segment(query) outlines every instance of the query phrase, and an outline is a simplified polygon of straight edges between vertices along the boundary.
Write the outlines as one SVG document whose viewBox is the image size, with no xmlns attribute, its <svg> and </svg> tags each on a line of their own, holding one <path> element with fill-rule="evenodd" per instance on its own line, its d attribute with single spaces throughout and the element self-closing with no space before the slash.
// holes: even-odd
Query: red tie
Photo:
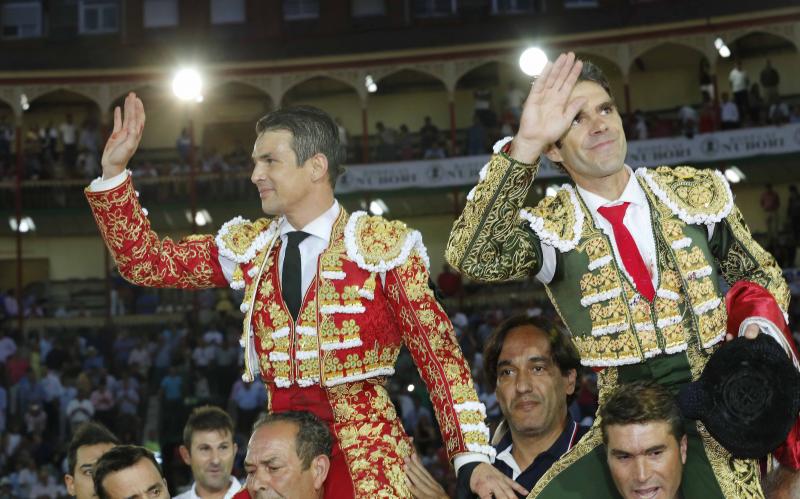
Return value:
<svg viewBox="0 0 800 499">
<path fill-rule="evenodd" d="M 598 212 L 609 221 L 612 227 L 618 250 L 624 266 L 628 273 L 632 278 L 638 290 L 648 301 L 652 301 L 655 293 L 651 278 L 643 259 L 631 234 L 622 222 L 629 203 L 625 202 L 614 206 L 606 206 L 598 208 Z"/>
</svg>

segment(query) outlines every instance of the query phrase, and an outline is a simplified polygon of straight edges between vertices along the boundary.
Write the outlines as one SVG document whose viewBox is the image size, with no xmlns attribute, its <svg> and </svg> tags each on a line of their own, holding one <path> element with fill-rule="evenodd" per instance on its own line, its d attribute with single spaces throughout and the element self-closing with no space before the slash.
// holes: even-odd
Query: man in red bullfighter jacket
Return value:
<svg viewBox="0 0 800 499">
<path fill-rule="evenodd" d="M 98 227 L 124 278 L 137 285 L 196 289 L 228 286 L 244 290 L 242 344 L 245 350 L 245 381 L 261 377 L 269 394 L 269 411 L 306 410 L 327 422 L 335 439 L 331 469 L 325 484 L 326 497 L 409 497 L 403 462 L 413 451 L 384 386 L 403 344 L 408 348 L 427 386 L 447 451 L 457 470 L 467 462 L 482 461 L 471 475 L 471 489 L 482 497 L 510 497 L 527 491 L 491 467 L 484 405 L 479 402 L 451 324 L 429 286 L 428 258 L 419 233 L 399 221 L 390 221 L 361 212 L 347 213 L 334 198 L 333 190 L 340 168 L 341 150 L 335 123 L 326 113 L 311 107 L 284 108 L 267 115 L 258 121 L 251 180 L 257 188 L 266 217 L 252 222 L 238 217 L 224 224 L 217 235 L 191 235 L 178 242 L 159 238 L 151 228 L 126 167 L 138 147 L 144 128 L 145 116 L 142 102 L 132 92 L 114 114 L 114 128 L 102 156 L 103 173 L 85 191 Z"/>
</svg>

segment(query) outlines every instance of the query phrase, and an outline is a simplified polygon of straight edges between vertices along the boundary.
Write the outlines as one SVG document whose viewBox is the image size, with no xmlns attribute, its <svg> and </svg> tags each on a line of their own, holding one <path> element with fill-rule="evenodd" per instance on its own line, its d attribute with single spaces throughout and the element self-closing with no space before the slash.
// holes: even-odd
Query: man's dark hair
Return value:
<svg viewBox="0 0 800 499">
<path fill-rule="evenodd" d="M 653 422 L 665 422 L 669 424 L 671 434 L 679 441 L 685 434 L 685 430 L 680 409 L 675 398 L 669 390 L 655 382 L 648 380 L 619 385 L 599 409 L 599 414 L 604 443 L 607 443 L 607 427 L 613 425 L 620 425 L 641 424 Z"/>
<path fill-rule="evenodd" d="M 228 414 L 218 407 L 212 406 L 203 406 L 194 409 L 188 419 L 183 431 L 183 442 L 186 448 L 191 452 L 191 443 L 194 432 L 199 431 L 217 431 L 221 433 L 226 432 L 232 436 L 234 435 L 234 426 L 232 420 Z"/>
<path fill-rule="evenodd" d="M 506 338 L 510 331 L 522 326 L 532 326 L 540 330 L 547 336 L 553 361 L 558 367 L 563 375 L 567 375 L 571 369 L 575 369 L 577 374 L 581 368 L 579 353 L 570 338 L 550 321 L 540 316 L 532 317 L 525 315 L 517 315 L 509 318 L 498 325 L 487 340 L 484 350 L 484 372 L 487 384 L 490 390 L 496 390 L 497 378 L 497 363 Z M 575 396 L 575 393 L 567 397 L 567 404 L 571 403 Z"/>
<path fill-rule="evenodd" d="M 110 499 L 103 486 L 103 482 L 106 477 L 111 474 L 131 467 L 143 459 L 149 460 L 155 467 L 158 471 L 162 479 L 165 478 L 162 470 L 152 453 L 144 447 L 129 445 L 120 445 L 106 452 L 97 462 L 94 468 L 93 481 L 96 493 L 99 499 Z"/>
<path fill-rule="evenodd" d="M 320 455 L 332 456 L 333 440 L 326 424 L 313 414 L 307 411 L 287 411 L 264 415 L 256 421 L 253 427 L 253 432 L 266 425 L 282 422 L 294 423 L 297 427 L 295 446 L 297 456 L 303 463 L 304 469 L 308 469 L 314 458 Z"/>
<path fill-rule="evenodd" d="M 335 188 L 336 181 L 343 170 L 344 153 L 339 140 L 338 128 L 334 120 L 325 112 L 312 106 L 293 106 L 275 110 L 260 118 L 256 125 L 256 131 L 259 137 L 265 132 L 279 130 L 286 130 L 292 134 L 292 140 L 291 147 L 296 156 L 298 166 L 300 166 L 317 153 L 325 155 L 327 159 L 330 185 Z"/>
<path fill-rule="evenodd" d="M 77 427 L 69 444 L 67 458 L 69 474 L 76 475 L 77 457 L 77 452 L 80 447 L 101 444 L 119 445 L 120 441 L 110 430 L 100 423 L 92 421 L 88 421 Z"/>
</svg>

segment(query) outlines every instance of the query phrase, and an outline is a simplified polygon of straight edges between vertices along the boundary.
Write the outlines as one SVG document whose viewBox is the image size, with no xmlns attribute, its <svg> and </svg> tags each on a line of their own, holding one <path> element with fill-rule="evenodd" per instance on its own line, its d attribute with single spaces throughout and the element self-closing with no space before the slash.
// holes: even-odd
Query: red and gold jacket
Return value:
<svg viewBox="0 0 800 499">
<path fill-rule="evenodd" d="M 363 425 L 347 426 L 359 421 L 386 418 L 393 434 L 401 429 L 382 383 L 391 375 L 402 344 L 407 347 L 428 389 L 449 458 L 470 451 L 491 456 L 483 404 L 478 401 L 468 367 L 461 353 L 451 323 L 429 287 L 428 259 L 420 233 L 397 221 L 390 221 L 361 212 L 347 214 L 343 208 L 334 224 L 328 248 L 319 257 L 316 277 L 306 292 L 297 323 L 290 316 L 281 297 L 277 264 L 281 241 L 278 236 L 282 218 L 247 220 L 238 217 L 225 223 L 217 235 L 191 235 L 176 243 L 168 238 L 159 239 L 142 210 L 129 176 L 124 183 L 108 191 L 86 192 L 94 217 L 123 277 L 135 284 L 158 287 L 200 288 L 229 286 L 245 291 L 241 309 L 245 314 L 242 343 L 246 351 L 244 380 L 251 381 L 260 375 L 271 394 L 279 400 L 281 388 L 319 386 L 328 394 L 341 446 L 371 437 Z M 376 420 L 376 439 L 386 429 Z"/>
</svg>

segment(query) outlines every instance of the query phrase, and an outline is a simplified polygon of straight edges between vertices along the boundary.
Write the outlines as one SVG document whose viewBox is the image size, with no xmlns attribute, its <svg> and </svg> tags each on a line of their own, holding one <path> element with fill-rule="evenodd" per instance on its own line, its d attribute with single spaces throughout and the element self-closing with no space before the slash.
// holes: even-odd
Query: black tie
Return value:
<svg viewBox="0 0 800 499">
<path fill-rule="evenodd" d="M 282 277 L 281 281 L 283 298 L 292 317 L 296 320 L 301 306 L 301 279 L 302 275 L 301 268 L 301 258 L 299 248 L 299 244 L 310 234 L 300 231 L 287 232 L 287 244 L 283 262 Z"/>
</svg>

